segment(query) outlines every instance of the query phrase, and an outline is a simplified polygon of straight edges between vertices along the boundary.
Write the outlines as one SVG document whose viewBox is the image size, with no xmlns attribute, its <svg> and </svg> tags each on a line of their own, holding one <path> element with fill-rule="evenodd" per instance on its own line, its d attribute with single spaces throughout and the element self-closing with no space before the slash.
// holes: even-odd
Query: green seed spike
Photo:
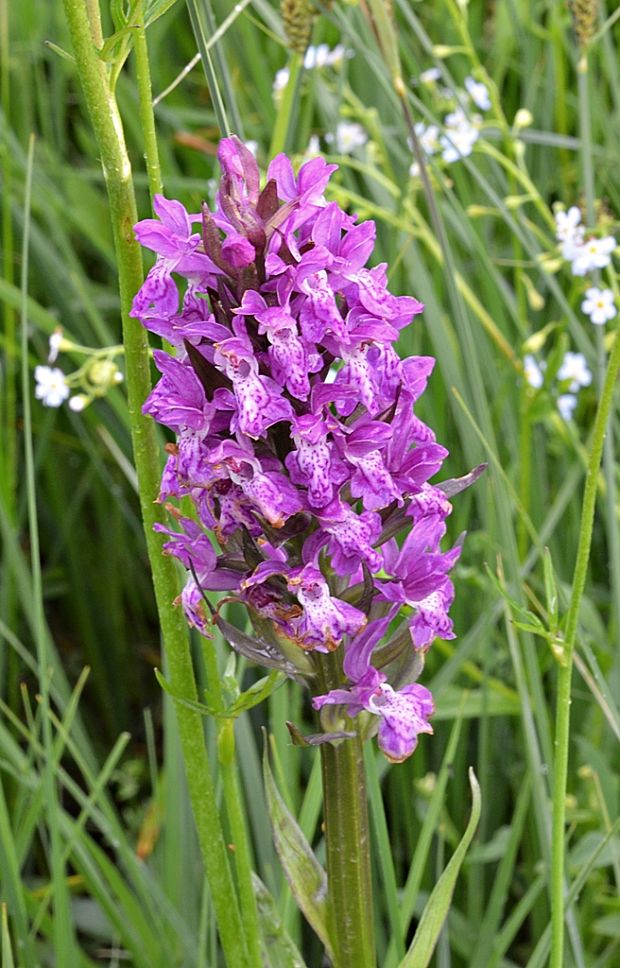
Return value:
<svg viewBox="0 0 620 968">
<path fill-rule="evenodd" d="M 577 41 L 581 49 L 586 49 L 589 45 L 595 33 L 598 21 L 600 4 L 598 0 L 572 0 L 569 4 L 573 22 L 573 26 Z"/>
<path fill-rule="evenodd" d="M 312 0 L 281 0 L 281 14 L 286 37 L 290 50 L 303 55 L 309 44 L 316 13 Z"/>
</svg>

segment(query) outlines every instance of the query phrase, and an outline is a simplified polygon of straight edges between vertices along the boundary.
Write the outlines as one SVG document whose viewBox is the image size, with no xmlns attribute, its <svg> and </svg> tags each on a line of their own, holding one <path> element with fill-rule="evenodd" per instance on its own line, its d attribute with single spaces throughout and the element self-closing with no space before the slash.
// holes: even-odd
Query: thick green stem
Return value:
<svg viewBox="0 0 620 968">
<path fill-rule="evenodd" d="M 325 838 L 332 935 L 335 949 L 335 968 L 373 968 L 376 964 L 374 937 L 370 847 L 365 769 L 361 739 L 357 736 L 336 746 L 327 743 L 321 746 Z M 320 663 L 324 686 L 327 690 L 339 686 L 341 678 L 336 655 L 321 656 Z"/>
<path fill-rule="evenodd" d="M 150 368 L 146 333 L 138 322 L 129 316 L 132 298 L 143 281 L 141 253 L 132 231 L 137 218 L 132 177 L 118 108 L 109 84 L 107 71 L 94 46 L 86 7 L 81 0 L 63 0 L 78 71 L 91 121 L 97 139 L 107 190 L 118 266 L 124 342 L 126 350 L 126 380 L 134 457 L 138 477 L 141 508 L 171 686 L 174 693 L 193 701 L 197 695 L 186 626 L 181 612 L 171 606 L 177 591 L 177 575 L 171 559 L 162 556 L 159 537 L 153 532 L 153 525 L 160 515 L 159 506 L 154 503 L 159 487 L 160 461 L 154 424 L 142 415 L 141 406 L 150 389 Z M 190 796 L 219 931 L 228 964 L 246 968 L 247 954 L 243 930 L 216 803 L 215 790 L 209 769 L 201 716 L 185 706 L 178 703 L 177 712 L 179 735 L 184 757 Z"/>
</svg>

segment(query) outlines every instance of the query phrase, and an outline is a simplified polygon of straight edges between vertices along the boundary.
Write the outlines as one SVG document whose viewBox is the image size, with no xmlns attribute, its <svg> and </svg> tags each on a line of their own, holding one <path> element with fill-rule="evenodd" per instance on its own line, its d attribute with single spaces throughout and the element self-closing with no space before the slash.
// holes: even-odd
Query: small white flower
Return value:
<svg viewBox="0 0 620 968">
<path fill-rule="evenodd" d="M 245 145 L 250 151 L 255 158 L 257 156 L 258 148 L 258 142 L 253 140 L 246 140 Z"/>
<path fill-rule="evenodd" d="M 439 129 L 437 125 L 431 124 L 428 126 L 421 122 L 415 123 L 415 132 L 418 137 L 419 143 L 425 155 L 430 156 L 439 150 L 440 145 L 439 134 Z"/>
<path fill-rule="evenodd" d="M 338 44 L 329 52 L 327 60 L 328 65 L 332 67 L 338 67 L 345 59 L 349 59 L 355 56 L 355 54 L 353 50 L 345 48 L 343 44 Z"/>
<path fill-rule="evenodd" d="M 561 242 L 574 237 L 576 229 L 581 223 L 581 214 L 580 209 L 576 206 L 572 206 L 566 211 L 560 210 L 555 212 L 554 217 L 556 224 L 556 239 Z"/>
<path fill-rule="evenodd" d="M 310 45 L 307 49 L 304 56 L 304 69 L 309 70 L 326 66 L 329 62 L 330 49 L 326 42 L 317 46 Z"/>
<path fill-rule="evenodd" d="M 566 380 L 570 380 L 569 390 L 574 393 L 581 387 L 589 386 L 592 381 L 592 375 L 588 367 L 584 354 L 568 351 L 557 374 L 558 379 L 562 381 Z"/>
<path fill-rule="evenodd" d="M 351 154 L 356 148 L 361 147 L 367 143 L 368 137 L 363 127 L 358 122 L 352 122 L 342 121 L 337 125 L 335 136 L 329 132 L 324 139 L 329 143 L 335 143 L 336 151 L 341 154 Z"/>
<path fill-rule="evenodd" d="M 461 127 L 465 127 L 469 125 L 469 121 L 467 116 L 462 108 L 458 107 L 454 111 L 447 114 L 444 119 L 444 125 L 450 129 L 456 129 Z"/>
<path fill-rule="evenodd" d="M 529 385 L 536 389 L 542 387 L 544 380 L 543 372 L 544 368 L 544 363 L 539 365 L 535 358 L 529 354 L 524 357 L 524 375 L 526 380 Z"/>
<path fill-rule="evenodd" d="M 321 154 L 320 141 L 318 134 L 312 134 L 309 140 L 308 145 L 304 154 L 304 158 L 307 159 L 317 156 Z"/>
<path fill-rule="evenodd" d="M 567 422 L 571 420 L 577 404 L 577 397 L 572 394 L 568 393 L 559 396 L 557 400 L 558 409 L 561 416 Z"/>
<path fill-rule="evenodd" d="M 275 98 L 281 93 L 288 83 L 289 77 L 289 71 L 286 67 L 277 71 L 273 83 L 273 93 Z"/>
<path fill-rule="evenodd" d="M 318 69 L 326 67 L 338 67 L 346 58 L 354 57 L 354 52 L 346 48 L 341 44 L 336 45 L 333 49 L 329 48 L 328 44 L 323 43 L 316 46 L 312 45 L 307 48 L 304 57 L 304 69 L 309 70 Z"/>
<path fill-rule="evenodd" d="M 49 338 L 49 344 L 48 363 L 53 363 L 57 358 L 63 342 L 63 334 L 61 328 L 56 328 Z"/>
<path fill-rule="evenodd" d="M 564 259 L 572 262 L 576 257 L 583 243 L 585 229 L 581 222 L 581 210 L 576 206 L 571 206 L 567 211 L 561 210 L 556 211 L 554 215 L 556 226 L 556 238 L 561 244 L 561 252 Z"/>
<path fill-rule="evenodd" d="M 596 287 L 589 287 L 585 293 L 585 298 L 581 305 L 582 311 L 589 316 L 592 323 L 596 325 L 603 325 L 609 320 L 613 319 L 617 313 L 617 309 L 615 305 L 613 292 L 609 289 L 602 290 Z"/>
<path fill-rule="evenodd" d="M 429 85 L 433 84 L 441 78 L 441 70 L 435 66 L 424 71 L 420 74 L 419 79 L 422 84 Z"/>
<path fill-rule="evenodd" d="M 412 178 L 418 178 L 421 173 L 420 167 L 416 160 L 411 165 L 409 169 L 409 176 Z"/>
<path fill-rule="evenodd" d="M 60 369 L 47 366 L 40 365 L 35 368 L 35 378 L 36 382 L 35 393 L 35 397 L 41 400 L 44 406 L 53 407 L 58 407 L 69 397 L 70 391 L 63 373 Z"/>
<path fill-rule="evenodd" d="M 491 102 L 487 88 L 482 82 L 478 82 L 472 77 L 467 77 L 464 83 L 473 103 L 481 110 L 486 111 L 491 108 Z"/>
<path fill-rule="evenodd" d="M 74 412 L 80 412 L 84 410 L 90 399 L 85 394 L 80 394 L 70 398 L 68 404 L 69 408 Z"/>
<path fill-rule="evenodd" d="M 575 227 L 572 234 L 568 234 L 562 241 L 560 247 L 562 257 L 566 260 L 571 262 L 579 257 L 582 249 L 585 232 L 585 227 L 580 225 Z"/>
<path fill-rule="evenodd" d="M 473 146 L 479 137 L 479 132 L 472 124 L 463 124 L 455 127 L 450 126 L 446 134 L 441 136 L 440 140 L 440 144 L 442 148 L 442 157 L 445 162 L 450 163 L 454 162 L 471 154 Z"/>
<path fill-rule="evenodd" d="M 576 246 L 572 260 L 571 270 L 573 275 L 582 276 L 590 271 L 607 267 L 611 262 L 611 256 L 616 247 L 616 241 L 614 237 L 608 236 L 601 238 L 591 237 L 580 245 Z"/>
</svg>

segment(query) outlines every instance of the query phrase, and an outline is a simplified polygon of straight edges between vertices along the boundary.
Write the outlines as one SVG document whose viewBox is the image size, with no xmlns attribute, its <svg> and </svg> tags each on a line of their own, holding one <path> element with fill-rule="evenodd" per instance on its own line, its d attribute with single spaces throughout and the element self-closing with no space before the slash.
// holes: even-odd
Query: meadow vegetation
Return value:
<svg viewBox="0 0 620 968">
<path fill-rule="evenodd" d="M 564 3 L 395 0 L 394 13 L 404 92 L 398 91 L 374 2 L 321 4 L 305 56 L 290 51 L 278 5 L 267 0 L 113 3 L 102 5 L 102 61 L 113 71 L 141 218 L 151 215 L 150 191 L 159 187 L 194 211 L 213 196 L 218 140 L 230 131 L 251 143 L 262 169 L 279 149 L 299 161 L 319 152 L 338 165 L 328 197 L 378 225 L 375 256 L 389 264 L 389 290 L 423 300 L 426 310 L 400 336 L 402 355 L 434 355 L 438 363 L 417 412 L 450 450 L 442 476 L 458 478 L 482 463 L 489 465 L 475 485 L 454 497 L 448 537 L 468 533 L 454 574 L 454 640 L 434 642 L 421 680 L 435 695 L 434 731 L 406 762 L 391 767 L 373 743 L 366 745 L 378 965 L 400 965 L 434 884 L 460 841 L 472 808 L 467 769 L 473 766 L 482 792 L 482 810 L 432 962 L 438 968 L 535 968 L 549 963 L 552 899 L 566 891 L 565 968 L 612 968 L 620 962 L 620 533 L 615 443 L 620 433 L 612 358 L 620 293 L 613 255 L 620 214 L 618 24 L 610 4 L 575 0 L 576 24 Z M 2 966 L 205 966 L 223 965 L 211 895 L 202 864 L 185 781 L 174 701 L 160 682 L 167 675 L 140 512 L 125 388 L 116 257 L 98 148 L 82 95 L 62 3 L 0 0 L 0 178 L 2 182 L 2 339 L 0 473 L 0 881 Z M 227 837 L 236 823 L 247 827 L 261 922 L 273 968 L 324 964 L 322 946 L 301 915 L 276 856 L 262 774 L 264 743 L 283 802 L 323 862 L 320 768 L 317 750 L 293 745 L 286 721 L 311 734 L 317 728 L 306 692 L 290 679 L 235 719 L 203 717 L 218 803 L 238 795 L 239 815 L 222 817 Z M 230 704 L 264 673 L 232 653 L 217 634 L 211 643 L 193 632 L 192 649 L 201 702 Z M 140 95 L 140 52 L 135 25 L 146 20 L 159 172 Z M 558 825 L 565 828 L 565 877 L 557 877 Z M 65 377 L 54 385 L 38 367 L 60 368 Z M 566 790 L 562 778 L 563 752 L 569 753 Z"/>
</svg>

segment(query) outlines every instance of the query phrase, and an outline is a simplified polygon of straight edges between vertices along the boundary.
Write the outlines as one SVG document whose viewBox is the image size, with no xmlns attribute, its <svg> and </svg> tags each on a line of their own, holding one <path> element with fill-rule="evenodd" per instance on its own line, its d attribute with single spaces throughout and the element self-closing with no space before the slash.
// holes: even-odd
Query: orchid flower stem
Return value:
<svg viewBox="0 0 620 968">
<path fill-rule="evenodd" d="M 182 613 L 171 606 L 177 590 L 176 570 L 173 561 L 162 556 L 159 538 L 152 530 L 159 515 L 159 506 L 154 503 L 159 487 L 159 451 L 153 423 L 141 414 L 141 406 L 150 389 L 150 365 L 146 333 L 140 324 L 129 316 L 133 296 L 143 281 L 141 253 L 132 230 L 137 218 L 131 169 L 124 140 L 121 118 L 110 86 L 107 67 L 99 57 L 94 43 L 87 9 L 82 0 L 64 0 L 65 13 L 71 36 L 77 69 L 101 158 L 108 197 L 118 267 L 124 343 L 126 350 L 126 380 L 134 457 L 138 479 L 141 508 L 172 692 L 191 701 L 198 698 L 185 621 Z M 244 933 L 217 808 L 214 786 L 209 769 L 201 715 L 179 702 L 176 706 L 179 735 L 184 757 L 190 796 L 222 945 L 228 964 L 244 968 L 248 963 Z"/>
<path fill-rule="evenodd" d="M 336 746 L 329 743 L 321 745 L 325 837 L 327 858 L 328 887 L 331 915 L 331 931 L 335 952 L 335 968 L 374 968 L 376 963 L 374 940 L 370 845 L 365 771 L 362 740 L 357 736 Z M 320 665 L 326 691 L 339 685 L 338 664 L 336 655 L 320 656 Z"/>
</svg>

